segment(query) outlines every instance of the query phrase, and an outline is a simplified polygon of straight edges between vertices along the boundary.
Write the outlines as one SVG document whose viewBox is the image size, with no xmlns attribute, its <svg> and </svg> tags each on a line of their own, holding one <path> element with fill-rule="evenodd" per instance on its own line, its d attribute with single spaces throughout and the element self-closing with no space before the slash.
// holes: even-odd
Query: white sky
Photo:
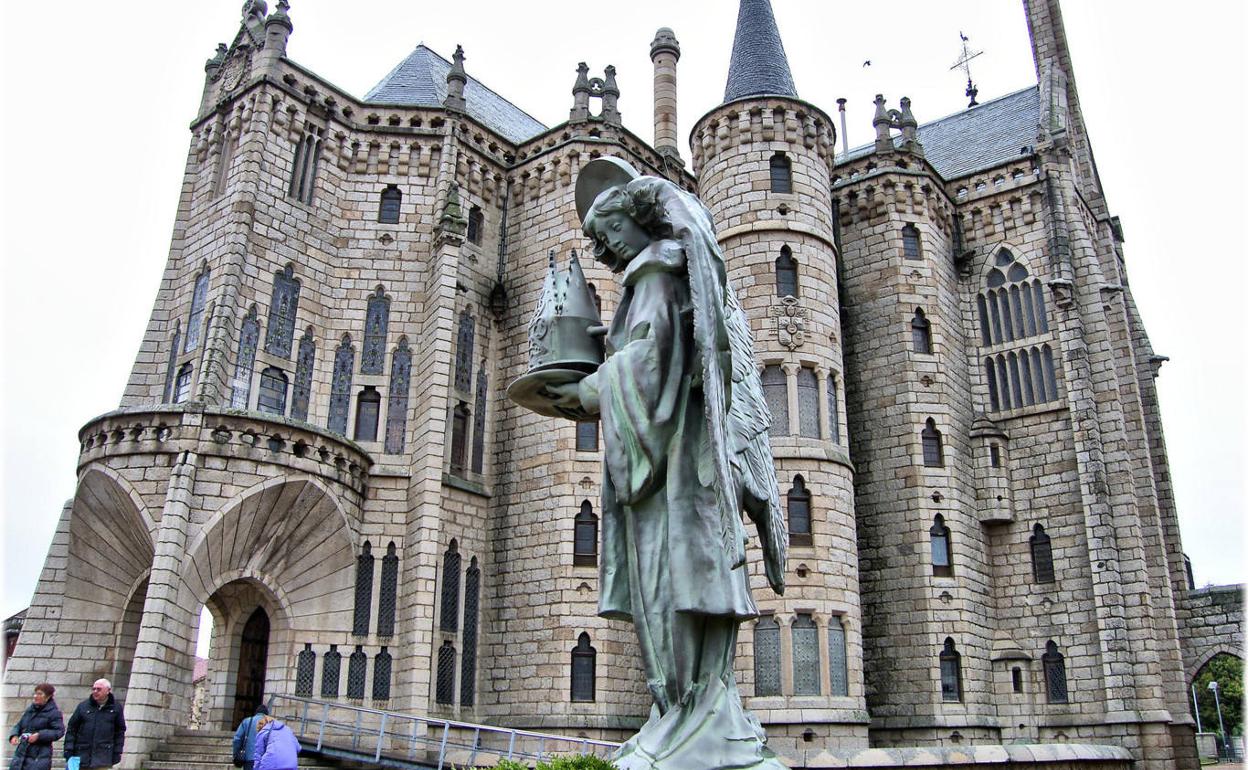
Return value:
<svg viewBox="0 0 1248 770">
<path fill-rule="evenodd" d="M 0 238 L 4 262 L 0 288 L 0 448 L 3 458 L 3 617 L 27 606 L 63 502 L 74 493 L 77 431 L 88 419 L 116 407 L 145 326 L 165 260 L 194 115 L 200 101 L 204 61 L 237 31 L 239 0 L 127 4 L 80 0 L 46 3 L 9 1 L 0 10 Z M 1064 11 L 1082 104 L 1112 213 L 1122 217 L 1132 287 L 1157 352 L 1171 357 L 1158 381 L 1185 546 L 1199 583 L 1245 582 L 1244 533 L 1246 444 L 1244 299 L 1245 147 L 1245 4 L 1238 2 L 1143 3 L 1136 0 L 1068 0 Z M 422 41 L 446 57 L 462 43 L 469 73 L 549 126 L 566 120 L 577 61 L 586 60 L 593 76 L 616 64 L 625 125 L 652 140 L 650 43 L 657 26 L 672 26 L 683 48 L 679 66 L 680 136 L 722 98 L 737 7 L 735 0 L 648 0 L 595 4 L 570 0 L 444 3 L 385 0 L 346 4 L 332 0 L 293 0 L 290 58 L 359 97 Z M 773 0 L 799 95 L 835 115 L 837 97 L 848 97 L 850 145 L 871 140 L 872 96 L 882 91 L 892 107 L 907 94 L 921 123 L 964 108 L 962 75 L 951 71 L 963 30 L 984 54 L 972 63 L 982 101 L 1035 83 L 1021 0 L 850 2 L 835 0 Z"/>
</svg>

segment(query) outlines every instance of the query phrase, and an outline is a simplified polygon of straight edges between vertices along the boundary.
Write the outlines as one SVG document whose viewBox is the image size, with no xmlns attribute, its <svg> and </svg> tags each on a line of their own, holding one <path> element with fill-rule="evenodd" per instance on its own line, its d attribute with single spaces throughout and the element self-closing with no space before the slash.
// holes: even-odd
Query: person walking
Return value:
<svg viewBox="0 0 1248 770">
<path fill-rule="evenodd" d="M 120 763 L 124 744 L 125 723 L 122 704 L 116 700 L 111 690 L 111 683 L 106 679 L 99 679 L 93 683 L 91 695 L 76 707 L 67 724 L 64 749 L 66 758 L 79 757 L 81 770 L 110 767 Z"/>
<path fill-rule="evenodd" d="M 26 709 L 10 734 L 9 741 L 14 748 L 8 770 L 50 770 L 53 756 L 52 744 L 66 734 L 62 714 L 53 698 L 55 689 L 50 683 L 40 683 L 34 688 L 33 701 Z"/>
<path fill-rule="evenodd" d="M 233 739 L 233 751 L 234 765 L 245 770 L 253 770 L 255 742 L 261 718 L 269 713 L 267 707 L 263 704 L 259 704 L 254 715 L 243 718 L 235 733 Z"/>
<path fill-rule="evenodd" d="M 297 770 L 297 756 L 301 749 L 299 742 L 290 729 L 282 722 L 269 715 L 260 717 L 254 752 L 254 763 L 253 770 Z"/>
</svg>

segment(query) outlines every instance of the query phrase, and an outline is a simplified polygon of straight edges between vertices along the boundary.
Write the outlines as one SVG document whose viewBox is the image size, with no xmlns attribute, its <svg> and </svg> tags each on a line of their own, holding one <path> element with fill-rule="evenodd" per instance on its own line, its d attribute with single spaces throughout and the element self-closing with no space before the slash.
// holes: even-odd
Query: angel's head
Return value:
<svg viewBox="0 0 1248 770">
<path fill-rule="evenodd" d="M 661 208 L 657 199 L 657 191 L 652 185 L 632 183 L 609 188 L 598 195 L 584 218 L 583 231 L 593 241 L 593 257 L 617 272 L 658 237 L 662 237 L 665 230 Z"/>
</svg>

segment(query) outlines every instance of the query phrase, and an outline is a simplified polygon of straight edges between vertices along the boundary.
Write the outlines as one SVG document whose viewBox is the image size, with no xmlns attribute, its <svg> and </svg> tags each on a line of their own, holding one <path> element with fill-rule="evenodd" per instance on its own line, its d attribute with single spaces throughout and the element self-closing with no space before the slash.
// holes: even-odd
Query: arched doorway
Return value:
<svg viewBox="0 0 1248 770">
<path fill-rule="evenodd" d="M 268 652 L 270 624 L 268 615 L 262 607 L 257 607 L 244 625 L 240 641 L 233 717 L 230 724 L 237 725 L 244 718 L 254 713 L 257 706 L 263 701 L 266 666 Z"/>
</svg>

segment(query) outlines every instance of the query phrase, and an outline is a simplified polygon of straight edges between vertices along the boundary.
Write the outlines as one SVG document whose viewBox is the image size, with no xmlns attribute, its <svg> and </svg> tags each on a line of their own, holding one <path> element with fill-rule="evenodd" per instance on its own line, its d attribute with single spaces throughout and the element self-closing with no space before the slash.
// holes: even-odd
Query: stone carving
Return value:
<svg viewBox="0 0 1248 770">
<path fill-rule="evenodd" d="M 810 318 L 810 311 L 800 306 L 798 300 L 792 296 L 786 296 L 781 299 L 779 305 L 772 306 L 769 310 L 769 315 L 776 319 L 776 327 L 779 343 L 791 351 L 795 350 L 805 342 L 806 321 Z"/>
</svg>

